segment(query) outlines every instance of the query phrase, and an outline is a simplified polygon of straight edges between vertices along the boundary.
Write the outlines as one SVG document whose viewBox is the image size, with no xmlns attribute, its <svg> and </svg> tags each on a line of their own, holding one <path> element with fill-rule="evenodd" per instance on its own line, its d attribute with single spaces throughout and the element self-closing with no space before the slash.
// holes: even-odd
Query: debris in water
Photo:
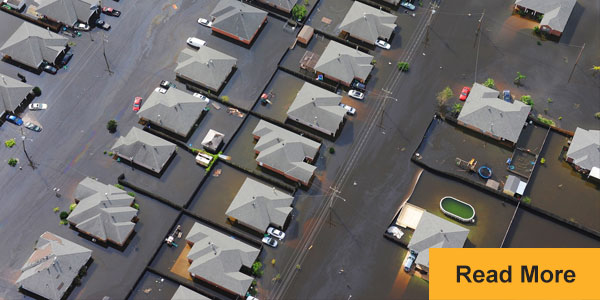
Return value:
<svg viewBox="0 0 600 300">
<path fill-rule="evenodd" d="M 143 291 L 145 294 L 149 294 L 152 290 L 152 288 L 146 288 L 148 289 L 144 289 Z"/>
<path fill-rule="evenodd" d="M 213 173 L 213 177 L 219 177 L 221 175 L 222 171 L 222 169 L 216 169 Z"/>
<path fill-rule="evenodd" d="M 212 104 L 212 105 L 215 109 L 220 110 L 221 106 L 217 103 L 213 101 Z"/>
<path fill-rule="evenodd" d="M 228 113 L 235 116 L 242 118 L 244 117 L 244 113 L 240 112 L 239 110 L 235 108 L 229 107 L 228 109 Z"/>
<path fill-rule="evenodd" d="M 164 282 L 164 278 L 161 278 L 160 281 L 163 282 Z"/>
<path fill-rule="evenodd" d="M 355 180 L 353 183 L 353 186 L 357 186 L 357 182 Z"/>
</svg>

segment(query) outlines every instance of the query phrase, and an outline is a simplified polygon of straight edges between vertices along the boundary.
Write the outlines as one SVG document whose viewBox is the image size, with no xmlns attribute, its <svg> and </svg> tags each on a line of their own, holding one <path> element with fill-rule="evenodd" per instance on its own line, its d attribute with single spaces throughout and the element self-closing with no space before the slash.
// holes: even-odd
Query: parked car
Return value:
<svg viewBox="0 0 600 300">
<path fill-rule="evenodd" d="M 41 132 L 42 130 L 43 129 L 39 126 L 30 122 L 26 122 L 28 123 L 25 123 L 24 127 L 33 131 L 37 132 Z"/>
<path fill-rule="evenodd" d="M 72 51 L 67 51 L 69 52 L 65 53 L 60 62 L 60 66 L 63 66 L 68 64 L 68 63 L 71 59 L 73 55 Z"/>
<path fill-rule="evenodd" d="M 32 103 L 28 106 L 30 110 L 43 110 L 47 109 L 47 104 L 43 103 Z"/>
<path fill-rule="evenodd" d="M 366 87 L 367 86 L 363 83 L 357 80 L 353 80 L 351 84 L 351 87 L 360 91 L 365 91 Z"/>
<path fill-rule="evenodd" d="M 210 28 L 212 27 L 212 22 L 208 20 L 203 18 L 199 18 L 198 21 L 199 24 L 207 27 Z"/>
<path fill-rule="evenodd" d="M 416 8 L 416 6 L 409 2 L 403 2 L 399 5 L 409 10 L 414 11 Z"/>
<path fill-rule="evenodd" d="M 159 86 L 165 89 L 169 89 L 172 85 L 172 83 L 166 80 L 163 80 L 161 81 Z"/>
<path fill-rule="evenodd" d="M 415 251 L 411 250 L 410 251 L 409 257 L 406 260 L 404 266 L 405 273 L 406 272 L 410 272 L 413 264 L 416 258 L 417 253 Z"/>
<path fill-rule="evenodd" d="M 84 31 L 88 31 L 90 30 L 90 26 L 87 24 L 78 22 L 74 25 L 74 29 Z"/>
<path fill-rule="evenodd" d="M 204 101 L 208 104 L 210 102 L 209 98 L 208 98 L 205 96 L 199 93 L 194 93 L 193 96 L 199 98 Z"/>
<path fill-rule="evenodd" d="M 274 248 L 276 248 L 278 244 L 276 240 L 269 236 L 265 237 L 263 237 L 262 240 L 263 243 L 270 246 Z"/>
<path fill-rule="evenodd" d="M 23 124 L 23 120 L 17 116 L 8 114 L 6 117 L 6 120 L 16 125 L 21 126 Z"/>
<path fill-rule="evenodd" d="M 376 41 L 376 45 L 381 48 L 388 50 L 391 48 L 391 45 L 387 42 L 383 40 L 379 39 Z"/>
<path fill-rule="evenodd" d="M 365 96 L 364 93 L 361 92 L 357 90 L 350 90 L 348 93 L 349 96 L 356 99 L 361 100 L 363 100 Z"/>
<path fill-rule="evenodd" d="M 341 103 L 338 105 L 340 106 L 347 110 L 347 114 L 352 116 L 355 115 L 356 111 L 356 109 L 348 105 Z"/>
<path fill-rule="evenodd" d="M 119 17 L 121 13 L 120 11 L 110 7 L 102 7 L 102 13 L 103 13 L 110 16 Z"/>
<path fill-rule="evenodd" d="M 508 102 L 512 102 L 512 98 L 510 90 L 504 90 L 503 93 L 503 100 Z"/>
<path fill-rule="evenodd" d="M 467 98 L 470 92 L 470 88 L 468 87 L 463 87 L 463 88 L 460 94 L 459 98 L 461 101 L 465 101 Z"/>
<path fill-rule="evenodd" d="M 187 44 L 193 47 L 198 48 L 202 47 L 202 46 L 206 45 L 206 43 L 205 41 L 198 38 L 193 37 L 189 37 L 187 40 Z"/>
<path fill-rule="evenodd" d="M 167 90 L 167 89 L 161 87 L 157 87 L 156 89 L 155 87 L 155 91 L 160 93 L 162 94 L 166 94 Z"/>
<path fill-rule="evenodd" d="M 141 97 L 135 97 L 134 100 L 133 107 L 133 111 L 139 111 L 141 107 L 142 99 Z"/>
<path fill-rule="evenodd" d="M 50 64 L 46 62 L 43 62 L 42 65 L 43 72 L 44 71 L 51 74 L 56 74 L 57 72 L 57 68 Z"/>
<path fill-rule="evenodd" d="M 267 233 L 272 236 L 280 240 L 283 240 L 285 236 L 285 233 L 273 227 L 269 227 L 267 230 Z"/>
<path fill-rule="evenodd" d="M 95 22 L 96 26 L 103 29 L 107 31 L 111 29 L 111 25 L 107 23 L 103 20 L 101 19 L 97 19 Z"/>
</svg>

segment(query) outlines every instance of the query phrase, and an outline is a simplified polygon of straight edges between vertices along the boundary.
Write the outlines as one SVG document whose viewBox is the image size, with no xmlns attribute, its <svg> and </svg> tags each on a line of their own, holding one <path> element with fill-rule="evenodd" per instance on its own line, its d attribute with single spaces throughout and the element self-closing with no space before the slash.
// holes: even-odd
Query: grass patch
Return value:
<svg viewBox="0 0 600 300">
<path fill-rule="evenodd" d="M 118 184 L 113 185 L 116 187 L 122 190 L 125 190 L 125 187 L 123 185 L 116 183 Z"/>
<path fill-rule="evenodd" d="M 522 198 L 522 202 L 526 204 L 531 204 L 531 198 L 528 196 L 526 196 Z"/>
<path fill-rule="evenodd" d="M 544 124 L 551 126 L 555 126 L 555 122 L 552 120 L 544 117 L 540 114 L 538 114 L 537 119 Z"/>
</svg>

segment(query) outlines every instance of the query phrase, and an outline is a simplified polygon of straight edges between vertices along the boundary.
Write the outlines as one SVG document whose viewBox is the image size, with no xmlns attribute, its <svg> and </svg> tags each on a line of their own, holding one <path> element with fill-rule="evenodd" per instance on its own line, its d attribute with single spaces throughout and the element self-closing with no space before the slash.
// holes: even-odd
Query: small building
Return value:
<svg viewBox="0 0 600 300">
<path fill-rule="evenodd" d="M 112 147 L 111 150 L 121 159 L 139 166 L 149 171 L 157 174 L 161 174 L 164 168 L 171 159 L 175 155 L 176 145 L 170 142 L 146 132 L 133 126 L 126 136 L 121 136 Z"/>
<path fill-rule="evenodd" d="M 396 27 L 395 21 L 396 23 L 397 16 L 391 14 L 358 1 L 354 1 L 354 2 L 339 26 L 341 30 L 342 34 L 347 34 L 354 38 L 369 44 L 374 45 L 378 39 L 389 40 Z"/>
<path fill-rule="evenodd" d="M 26 0 L 3 0 L 2 3 L 10 7 L 12 9 L 21 12 L 24 8 L 26 4 Z"/>
<path fill-rule="evenodd" d="M 29 94 L 32 92 L 33 86 L 22 82 L 6 75 L 0 73 L 0 117 L 4 117 L 4 113 L 9 113 L 13 114 L 23 109 L 26 102 L 25 101 Z"/>
<path fill-rule="evenodd" d="M 236 67 L 237 63 L 237 59 L 221 52 L 205 46 L 197 50 L 186 48 L 180 53 L 177 62 L 177 66 L 175 72 L 178 80 L 195 85 L 202 88 L 218 93 L 226 82 Z"/>
<path fill-rule="evenodd" d="M 187 258 L 191 264 L 188 270 L 191 276 L 210 284 L 230 293 L 241 296 L 245 296 L 254 278 L 246 274 L 241 272 L 242 268 L 251 269 L 252 265 L 260 253 L 260 249 L 251 246 L 233 237 L 222 233 L 200 223 L 195 223 L 190 230 L 186 238 L 186 242 L 192 247 L 188 253 Z"/>
<path fill-rule="evenodd" d="M 168 88 L 164 94 L 156 90 L 151 93 L 137 114 L 142 122 L 150 124 L 161 128 L 185 139 L 189 137 L 207 105 L 207 101 L 201 99 L 178 89 L 174 88 Z"/>
<path fill-rule="evenodd" d="M 49 63 L 54 64 L 61 55 L 64 55 L 68 49 L 68 38 L 54 33 L 40 27 L 24 21 L 11 36 L 0 48 L 0 52 L 6 57 L 14 61 L 34 69 L 39 69 L 44 61 Z"/>
<path fill-rule="evenodd" d="M 458 124 L 466 127 L 500 141 L 505 141 L 514 146 L 517 142 L 532 107 L 519 101 L 509 102 L 504 101 L 498 98 L 500 92 L 475 82 L 470 92 L 458 117 Z"/>
<path fill-rule="evenodd" d="M 382 0 L 385 2 L 393 5 L 396 6 L 402 1 L 400 0 Z"/>
<path fill-rule="evenodd" d="M 429 272 L 429 248 L 462 248 L 467 239 L 470 230 L 437 216 L 425 211 L 422 215 L 410 241 L 408 248 L 418 253 L 415 263 L 418 268 L 425 272 Z"/>
<path fill-rule="evenodd" d="M 294 6 L 297 2 L 297 0 L 257 0 L 260 2 L 270 6 L 274 8 L 289 14 Z"/>
<path fill-rule="evenodd" d="M 343 124 L 347 110 L 339 105 L 343 96 L 336 94 L 312 84 L 308 83 L 304 83 L 302 87 L 297 94 L 295 100 L 290 106 L 287 112 L 288 119 L 292 120 L 331 136 L 335 136 Z"/>
<path fill-rule="evenodd" d="M 223 35 L 248 45 L 253 41 L 260 28 L 267 22 L 267 13 L 263 11 L 240 1 L 232 0 L 220 0 L 213 10 L 210 15 L 212 19 L 212 31 Z"/>
<path fill-rule="evenodd" d="M 564 31 L 577 0 L 515 0 L 515 10 L 523 12 L 535 18 L 539 18 L 541 15 L 540 26 L 540 30 L 543 32 L 560 37 Z"/>
<path fill-rule="evenodd" d="M 198 152 L 195 158 L 196 163 L 204 167 L 208 167 L 211 161 L 214 159 L 213 156 L 202 152 Z"/>
<path fill-rule="evenodd" d="M 48 232 L 44 232 L 38 240 L 34 251 L 25 263 L 21 269 L 21 274 L 15 283 L 23 289 L 47 299 L 54 300 L 59 300 L 63 298 L 81 269 L 88 263 L 91 257 L 92 250 L 86 248 L 52 233 Z"/>
<path fill-rule="evenodd" d="M 123 246 L 130 236 L 134 229 L 135 224 L 133 221 L 137 216 L 138 210 L 132 207 L 134 201 L 134 197 L 129 195 L 126 191 L 118 188 L 112 185 L 105 184 L 86 176 L 77 186 L 74 197 L 77 204 L 75 208 L 68 216 L 67 221 L 79 231 L 94 238 L 103 242 L 111 242 L 119 246 Z"/>
<path fill-rule="evenodd" d="M 314 28 L 308 25 L 304 25 L 297 36 L 297 41 L 305 45 L 308 45 L 314 33 Z"/>
<path fill-rule="evenodd" d="M 330 41 L 321 55 L 314 68 L 317 74 L 322 74 L 327 78 L 345 85 L 349 86 L 354 79 L 364 83 L 367 79 L 373 67 L 371 63 L 374 57 L 372 56 L 334 41 Z"/>
<path fill-rule="evenodd" d="M 37 3 L 37 7 L 36 12 L 46 18 L 72 27 L 76 22 L 91 23 L 92 17 L 98 17 L 100 13 L 100 0 L 35 0 Z"/>
<path fill-rule="evenodd" d="M 519 197 L 523 196 L 527 183 L 522 181 L 517 177 L 513 175 L 508 175 L 508 177 L 505 184 L 504 185 L 503 189 L 503 193 L 513 197 Z"/>
<path fill-rule="evenodd" d="M 206 151 L 213 153 L 218 153 L 219 150 L 223 143 L 224 138 L 224 134 L 223 134 L 212 129 L 210 129 L 207 134 L 202 141 L 201 144 Z"/>
<path fill-rule="evenodd" d="M 250 178 L 246 178 L 227 210 L 226 215 L 230 221 L 239 223 L 260 233 L 265 233 L 269 225 L 283 230 L 284 227 L 292 210 L 291 204 L 294 198 L 288 194 L 277 190 L 275 187 L 271 187 Z"/>
<path fill-rule="evenodd" d="M 256 160 L 258 165 L 265 168 L 282 175 L 291 180 L 302 184 L 308 186 L 316 168 L 312 163 L 319 151 L 321 144 L 270 123 L 261 119 L 253 132 L 254 139 L 257 141 L 254 150 L 258 154 Z"/>
<path fill-rule="evenodd" d="M 577 127 L 573 138 L 570 143 L 568 151 L 566 155 L 566 159 L 578 172 L 600 180 L 600 130 L 587 130 Z"/>
<path fill-rule="evenodd" d="M 177 289 L 176 291 L 171 298 L 171 300 L 210 300 L 210 298 L 206 297 L 201 294 L 194 291 L 184 286 L 180 285 Z"/>
</svg>

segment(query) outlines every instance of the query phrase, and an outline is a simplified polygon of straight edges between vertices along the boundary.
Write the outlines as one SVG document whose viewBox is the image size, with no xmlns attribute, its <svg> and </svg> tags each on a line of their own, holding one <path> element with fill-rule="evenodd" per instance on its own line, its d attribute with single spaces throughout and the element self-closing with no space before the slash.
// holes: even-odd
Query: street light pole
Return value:
<svg viewBox="0 0 600 300">
<path fill-rule="evenodd" d="M 342 197 L 337 195 L 340 191 L 330 186 L 329 189 L 331 189 L 333 192 L 333 197 L 330 203 L 329 208 L 329 222 L 330 226 L 332 226 L 334 225 L 332 219 L 332 212 L 335 200 L 337 196 L 345 202 L 347 200 Z"/>
<path fill-rule="evenodd" d="M 102 40 L 103 50 L 103 54 L 105 62 L 107 67 L 107 72 L 108 70 L 110 76 L 111 74 L 112 76 L 113 72 L 110 68 L 110 66 L 107 58 L 105 46 L 105 42 L 109 42 L 106 39 L 106 35 L 104 35 Z"/>
<path fill-rule="evenodd" d="M 25 140 L 26 138 L 24 134 L 23 130 L 21 127 L 22 140 L 23 150 L 26 157 L 28 159 L 29 165 L 34 171 L 36 168 L 34 163 L 30 157 L 26 150 L 25 144 Z"/>
</svg>

